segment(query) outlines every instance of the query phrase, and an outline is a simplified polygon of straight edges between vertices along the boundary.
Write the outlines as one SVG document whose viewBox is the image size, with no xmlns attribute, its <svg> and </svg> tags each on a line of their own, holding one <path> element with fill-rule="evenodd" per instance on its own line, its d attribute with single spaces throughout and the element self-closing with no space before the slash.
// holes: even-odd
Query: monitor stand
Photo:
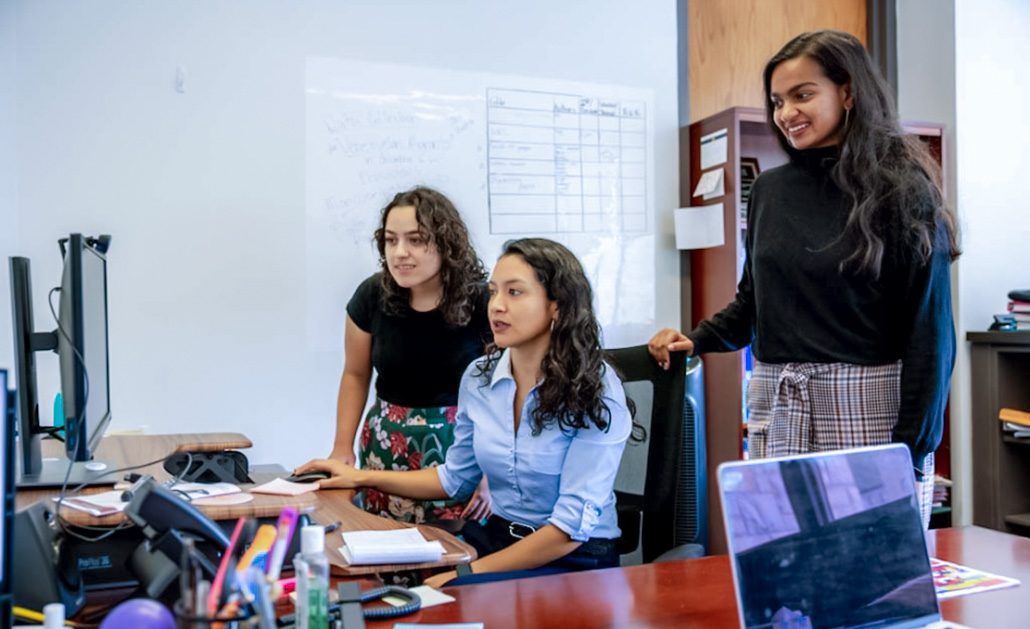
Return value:
<svg viewBox="0 0 1030 629">
<path fill-rule="evenodd" d="M 39 474 L 33 475 L 24 475 L 19 468 L 16 483 L 17 489 L 38 488 L 59 488 L 65 484 L 65 479 L 67 474 L 67 485 L 69 489 L 82 485 L 113 485 L 119 480 L 116 473 L 118 468 L 112 463 L 108 461 L 79 461 L 71 463 L 72 469 L 68 472 L 69 462 L 67 458 L 56 459 L 51 458 L 42 460 L 42 468 Z"/>
</svg>

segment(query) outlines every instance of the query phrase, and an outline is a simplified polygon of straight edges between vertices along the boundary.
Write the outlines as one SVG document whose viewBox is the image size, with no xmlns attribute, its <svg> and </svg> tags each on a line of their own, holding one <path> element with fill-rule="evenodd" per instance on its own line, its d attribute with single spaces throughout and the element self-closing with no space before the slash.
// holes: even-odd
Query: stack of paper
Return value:
<svg viewBox="0 0 1030 629">
<path fill-rule="evenodd" d="M 250 489 L 250 493 L 256 493 L 291 496 L 295 496 L 319 490 L 319 483 L 294 483 L 281 478 L 277 478 L 268 482 Z"/>
<path fill-rule="evenodd" d="M 86 495 L 74 495 L 66 496 L 61 501 L 59 496 L 52 499 L 56 502 L 60 501 L 62 506 L 69 507 L 98 517 L 123 512 L 128 503 L 123 500 L 123 491 L 115 490 Z"/>
<path fill-rule="evenodd" d="M 428 542 L 415 527 L 401 529 L 378 531 L 355 531 L 342 533 L 344 545 L 340 550 L 346 560 L 353 565 L 404 563 L 419 563 L 439 561 L 445 551 L 439 541 Z"/>
</svg>

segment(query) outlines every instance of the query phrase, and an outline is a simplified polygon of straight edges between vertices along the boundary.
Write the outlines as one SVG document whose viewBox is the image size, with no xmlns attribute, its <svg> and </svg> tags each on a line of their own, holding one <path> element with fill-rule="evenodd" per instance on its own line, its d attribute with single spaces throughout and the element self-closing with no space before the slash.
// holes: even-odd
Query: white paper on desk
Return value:
<svg viewBox="0 0 1030 629">
<path fill-rule="evenodd" d="M 224 482 L 208 483 L 186 482 L 178 482 L 168 486 L 168 489 L 182 496 L 192 500 L 230 494 L 240 493 L 242 491 L 236 484 Z"/>
<path fill-rule="evenodd" d="M 428 586 L 422 585 L 410 588 L 411 592 L 417 594 L 421 600 L 420 608 L 425 608 L 456 601 L 454 597 Z M 408 601 L 399 597 L 387 595 L 382 598 L 383 601 L 395 607 L 399 607 L 408 604 Z"/>
<path fill-rule="evenodd" d="M 127 507 L 127 502 L 122 501 L 123 491 L 114 490 L 105 492 L 83 495 L 65 496 L 61 502 L 62 506 L 85 512 L 95 516 L 104 516 L 122 512 Z M 54 502 L 60 501 L 60 497 L 53 497 Z"/>
<path fill-rule="evenodd" d="M 395 563 L 421 563 L 439 561 L 445 551 L 439 541 L 428 542 L 415 527 L 400 529 L 376 531 L 351 531 L 342 533 L 344 544 L 339 550 L 347 562 L 352 565 L 386 564 Z"/>
<path fill-rule="evenodd" d="M 295 496 L 319 490 L 319 485 L 316 483 L 294 483 L 281 478 L 276 479 L 250 489 L 250 493 L 258 493 L 278 495 Z"/>
</svg>

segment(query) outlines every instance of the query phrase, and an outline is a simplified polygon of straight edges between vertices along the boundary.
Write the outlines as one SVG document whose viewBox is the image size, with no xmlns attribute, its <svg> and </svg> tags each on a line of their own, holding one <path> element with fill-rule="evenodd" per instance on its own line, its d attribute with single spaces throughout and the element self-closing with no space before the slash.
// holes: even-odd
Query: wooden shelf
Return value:
<svg viewBox="0 0 1030 629">
<path fill-rule="evenodd" d="M 1006 523 L 1026 528 L 1030 528 L 1030 513 L 1026 513 L 1022 514 L 1017 514 L 1009 515 L 1004 518 Z"/>
</svg>

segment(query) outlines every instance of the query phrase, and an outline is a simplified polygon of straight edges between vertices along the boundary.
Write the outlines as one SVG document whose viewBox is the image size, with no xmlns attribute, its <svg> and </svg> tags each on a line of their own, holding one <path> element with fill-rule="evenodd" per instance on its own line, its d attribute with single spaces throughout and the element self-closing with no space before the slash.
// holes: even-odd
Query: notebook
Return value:
<svg viewBox="0 0 1030 629">
<path fill-rule="evenodd" d="M 969 629 L 942 619 L 934 587 L 908 449 L 902 444 L 779 458 L 729 462 L 718 466 L 718 479 L 741 626 L 747 629 Z"/>
</svg>

